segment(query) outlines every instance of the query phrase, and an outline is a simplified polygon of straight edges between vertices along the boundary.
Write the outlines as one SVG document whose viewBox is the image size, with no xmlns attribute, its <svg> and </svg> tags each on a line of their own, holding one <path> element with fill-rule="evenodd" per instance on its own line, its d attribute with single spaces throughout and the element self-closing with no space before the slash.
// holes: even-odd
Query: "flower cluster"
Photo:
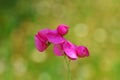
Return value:
<svg viewBox="0 0 120 80">
<path fill-rule="evenodd" d="M 66 25 L 62 24 L 58 26 L 56 30 L 46 29 L 45 29 L 38 31 L 38 32 L 35 36 L 35 44 L 37 49 L 41 52 L 45 51 L 50 44 L 53 44 L 54 46 L 54 52 L 56 56 L 66 56 L 70 59 L 72 60 L 76 60 L 78 57 L 83 58 L 83 57 L 87 57 L 89 56 L 89 52 L 87 48 L 84 46 L 78 46 L 65 39 L 63 36 L 67 34 L 69 29 L 70 28 Z"/>
</svg>

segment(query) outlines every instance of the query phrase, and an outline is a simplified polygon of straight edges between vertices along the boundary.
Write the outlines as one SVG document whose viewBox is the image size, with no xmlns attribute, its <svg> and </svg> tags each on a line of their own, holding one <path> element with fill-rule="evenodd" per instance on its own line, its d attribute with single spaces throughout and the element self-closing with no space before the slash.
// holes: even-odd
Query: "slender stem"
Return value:
<svg viewBox="0 0 120 80">
<path fill-rule="evenodd" d="M 71 80 L 71 76 L 70 65 L 70 61 L 72 60 L 69 60 L 68 65 L 68 70 L 69 76 L 69 80 Z"/>
<path fill-rule="evenodd" d="M 72 60 L 67 60 L 66 56 L 65 55 L 65 60 L 68 70 L 68 80 L 71 80 L 71 76 L 70 65 L 70 61 Z"/>
</svg>

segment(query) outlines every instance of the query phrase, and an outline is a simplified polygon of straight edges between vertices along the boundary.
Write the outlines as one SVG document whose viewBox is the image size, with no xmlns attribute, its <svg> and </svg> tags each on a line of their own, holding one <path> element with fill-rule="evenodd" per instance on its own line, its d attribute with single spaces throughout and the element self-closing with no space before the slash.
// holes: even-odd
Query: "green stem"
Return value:
<svg viewBox="0 0 120 80">
<path fill-rule="evenodd" d="M 67 60 L 67 57 L 65 55 L 65 60 L 68 70 L 68 80 L 71 80 L 71 76 L 70 65 L 70 61 L 72 60 Z"/>
</svg>

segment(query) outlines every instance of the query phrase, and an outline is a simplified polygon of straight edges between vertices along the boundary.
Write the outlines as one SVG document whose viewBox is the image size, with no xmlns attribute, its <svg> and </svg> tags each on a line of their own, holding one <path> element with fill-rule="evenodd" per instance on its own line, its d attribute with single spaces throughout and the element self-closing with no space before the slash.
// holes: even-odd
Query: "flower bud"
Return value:
<svg viewBox="0 0 120 80">
<path fill-rule="evenodd" d="M 67 34 L 69 27 L 63 24 L 60 24 L 57 29 L 58 33 L 61 35 L 63 35 Z"/>
<path fill-rule="evenodd" d="M 84 46 L 80 46 L 78 47 L 77 48 L 77 55 L 80 57 L 88 57 L 89 56 L 89 52 L 87 48 Z"/>
</svg>

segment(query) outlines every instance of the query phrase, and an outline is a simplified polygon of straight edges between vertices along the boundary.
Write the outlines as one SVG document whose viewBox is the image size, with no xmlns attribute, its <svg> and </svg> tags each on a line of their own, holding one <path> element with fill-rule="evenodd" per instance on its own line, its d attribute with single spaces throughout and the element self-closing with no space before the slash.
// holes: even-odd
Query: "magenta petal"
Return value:
<svg viewBox="0 0 120 80">
<path fill-rule="evenodd" d="M 67 34 L 69 27 L 63 24 L 62 24 L 58 26 L 57 30 L 60 35 L 64 35 Z"/>
<path fill-rule="evenodd" d="M 67 41 L 63 44 L 63 48 L 65 52 L 65 53 L 70 59 L 75 60 L 78 58 L 77 54 L 76 53 L 75 46 L 71 43 L 68 41 Z"/>
<path fill-rule="evenodd" d="M 89 53 L 88 49 L 84 46 L 79 46 L 77 49 L 77 53 L 79 57 L 83 57 L 87 56 L 88 58 L 89 54 Z"/>
<path fill-rule="evenodd" d="M 47 35 L 48 41 L 54 44 L 56 44 L 63 43 L 65 40 L 62 36 L 57 33 L 57 31 L 53 30 L 55 31 L 51 31 L 47 33 Z"/>
<path fill-rule="evenodd" d="M 47 44 L 46 44 L 40 40 L 42 39 L 37 35 L 35 35 L 35 45 L 37 49 L 41 52 L 45 50 L 47 48 Z"/>
<path fill-rule="evenodd" d="M 63 56 L 64 54 L 64 50 L 63 52 L 62 45 L 60 44 L 55 44 L 54 47 L 54 52 L 56 56 Z"/>
<path fill-rule="evenodd" d="M 43 42 L 47 42 L 48 41 L 47 37 L 47 33 L 51 30 L 49 29 L 42 29 L 44 30 L 40 30 L 38 33 L 38 35 L 42 38 Z"/>
</svg>

